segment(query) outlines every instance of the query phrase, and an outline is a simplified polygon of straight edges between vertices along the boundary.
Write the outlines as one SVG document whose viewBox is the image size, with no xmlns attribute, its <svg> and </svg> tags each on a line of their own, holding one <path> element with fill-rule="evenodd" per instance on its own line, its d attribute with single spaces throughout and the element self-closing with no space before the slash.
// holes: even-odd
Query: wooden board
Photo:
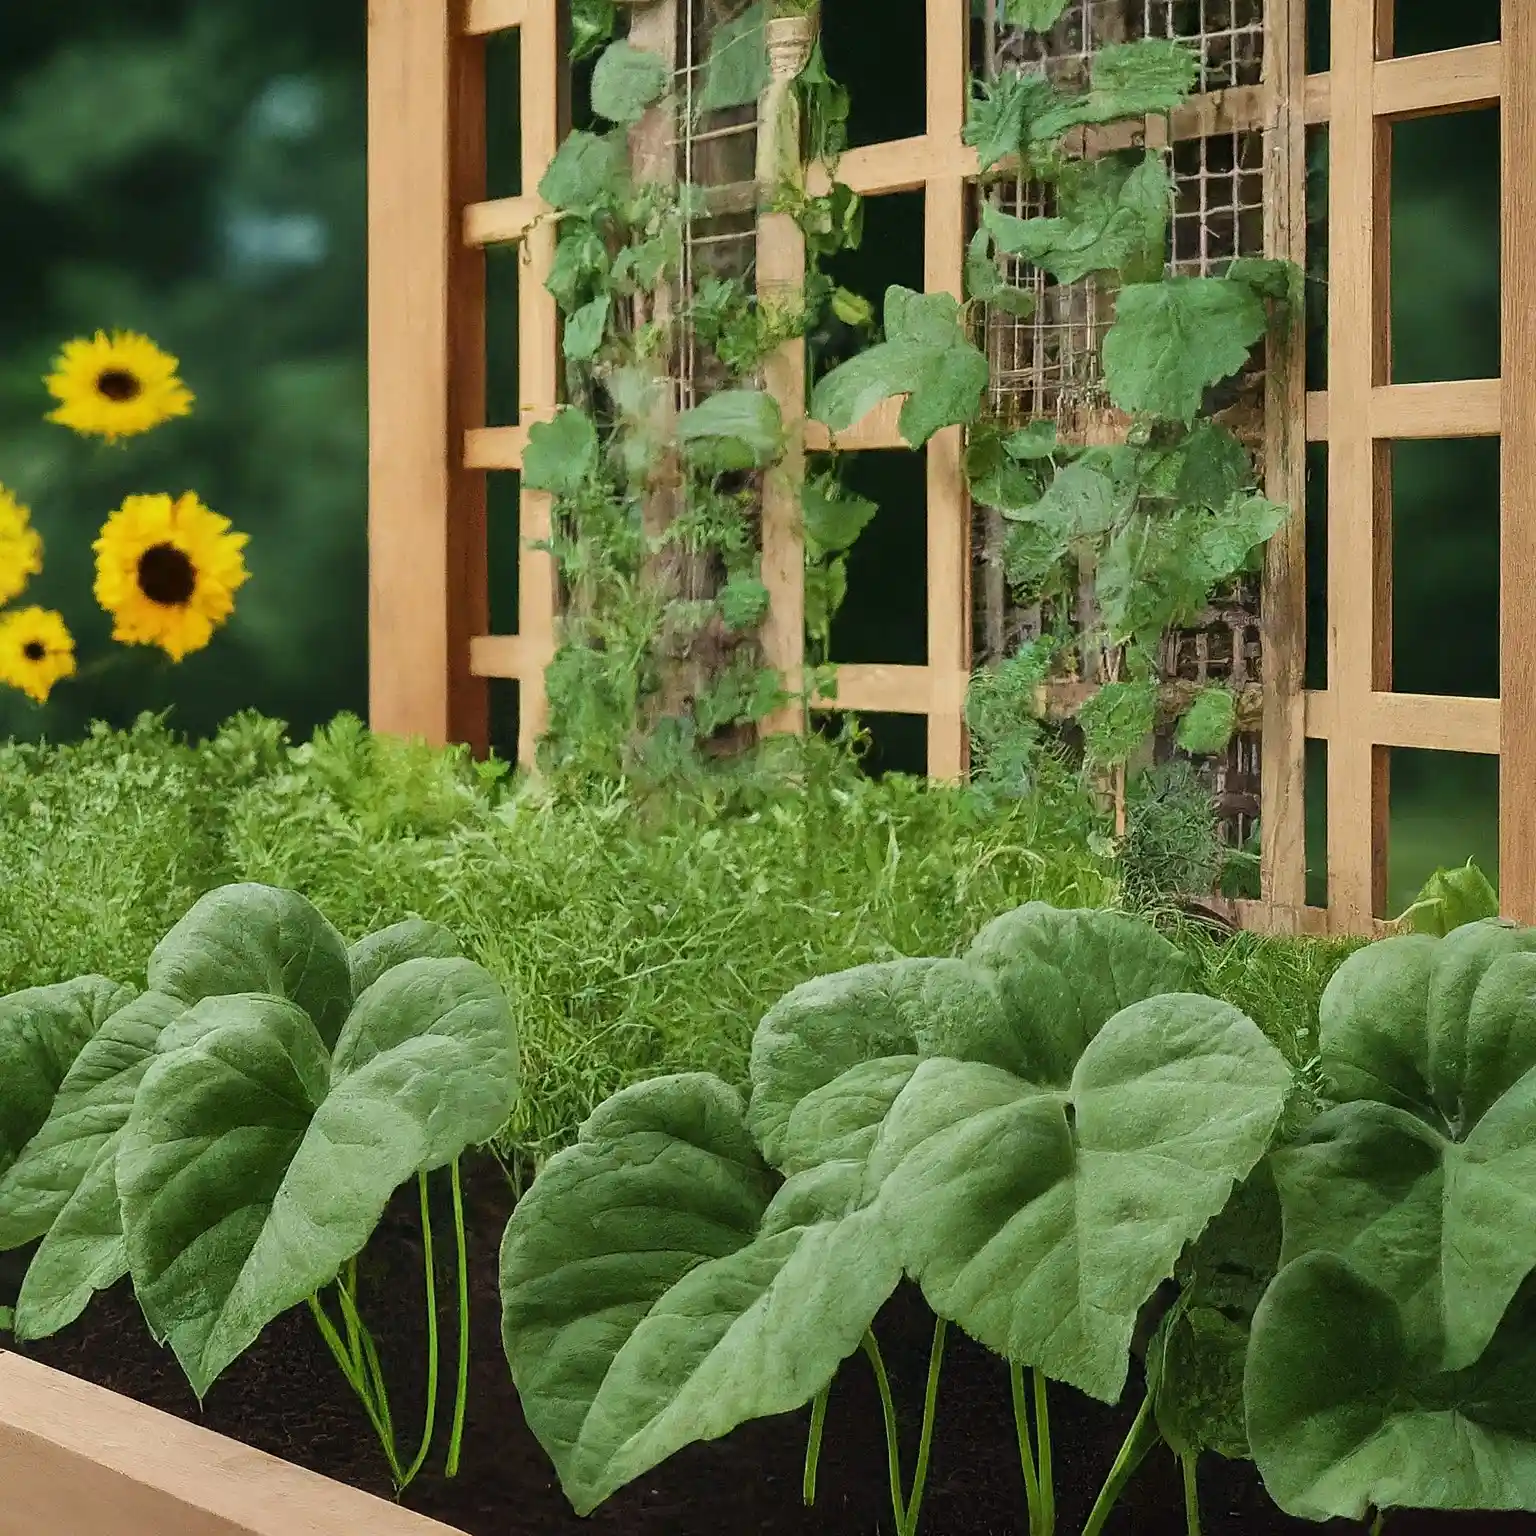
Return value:
<svg viewBox="0 0 1536 1536">
<path fill-rule="evenodd" d="M 1504 72 L 1501 111 L 1502 217 L 1501 370 L 1503 378 L 1501 465 L 1501 630 L 1500 893 L 1502 913 L 1524 923 L 1536 923 L 1536 662 L 1536 636 L 1532 632 L 1532 602 L 1536 587 L 1536 314 L 1527 285 L 1536 259 L 1536 10 L 1529 0 L 1502 0 L 1502 44 L 1514 66 Z"/>
<path fill-rule="evenodd" d="M 483 49 L 456 32 L 447 0 L 373 0 L 368 14 L 369 380 L 369 720 L 374 729 L 432 742 L 466 741 L 483 751 L 487 732 L 485 688 L 468 670 L 468 637 L 485 623 L 485 481 L 464 468 L 457 448 L 465 427 L 484 419 L 484 259 L 456 238 L 456 210 L 485 196 Z"/>
<path fill-rule="evenodd" d="M 462 1536 L 450 1527 L 7 1351 L 0 1354 L 0 1536 L 311 1536 Z"/>
</svg>

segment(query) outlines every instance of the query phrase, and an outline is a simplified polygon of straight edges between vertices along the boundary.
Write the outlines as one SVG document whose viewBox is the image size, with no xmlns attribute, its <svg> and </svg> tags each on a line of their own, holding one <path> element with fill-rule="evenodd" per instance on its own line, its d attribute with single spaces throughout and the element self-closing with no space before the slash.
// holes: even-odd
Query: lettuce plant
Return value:
<svg viewBox="0 0 1536 1536">
<path fill-rule="evenodd" d="M 763 1018 L 753 1044 L 749 1107 L 712 1077 L 667 1078 L 624 1091 L 593 1113 L 577 1145 L 550 1161 L 510 1220 L 502 1248 L 503 1341 L 528 1420 L 582 1514 L 685 1444 L 814 1400 L 812 1462 L 826 1388 L 841 1362 L 861 1344 L 875 1366 L 886 1414 L 897 1530 L 916 1531 L 945 1325 L 952 1322 L 1009 1359 L 1033 1532 L 1053 1527 L 1046 1378 L 1056 1378 L 1110 1401 L 1121 1395 L 1137 1313 L 1267 1147 L 1292 1082 L 1284 1060 L 1253 1023 L 1228 1005 L 1189 992 L 1189 960 L 1146 925 L 1116 913 L 1059 911 L 1036 902 L 988 924 L 962 959 L 916 959 L 858 968 L 799 986 Z M 903 1496 L 890 1398 L 870 1324 L 904 1272 L 918 1281 L 938 1317 L 916 1476 Z M 1036 1435 L 1031 1437 L 1022 1371 L 1032 1368 Z"/>
<path fill-rule="evenodd" d="M 1320 1060 L 1336 1103 L 1272 1161 L 1283 1212 L 1282 1266 L 1254 1316 L 1244 1378 L 1248 1438 L 1267 1487 L 1282 1509 L 1305 1518 L 1361 1517 L 1368 1508 L 1536 1509 L 1536 1074 L 1536 931 L 1485 918 L 1438 937 L 1415 935 L 1387 939 L 1352 955 L 1333 977 L 1320 1007 Z"/>
<path fill-rule="evenodd" d="M 54 1038 L 60 1059 L 82 1031 L 81 1006 L 105 1014 L 62 1072 L 50 1105 L 17 1123 L 33 1132 L 0 1180 L 0 1245 L 12 1247 L 42 1236 L 16 1302 L 14 1325 L 18 1338 L 41 1338 L 74 1320 L 94 1292 L 128 1274 L 152 1332 L 172 1348 L 199 1398 L 275 1316 L 304 1301 L 378 1432 L 399 1486 L 410 1481 L 428 1453 L 435 1414 L 438 1350 L 427 1174 L 450 1166 L 459 1262 L 460 1360 L 449 1470 L 456 1466 L 467 1380 L 467 1284 L 458 1158 L 499 1131 L 516 1097 L 518 1062 L 515 1029 L 506 1000 L 489 972 L 454 953 L 451 935 L 436 925 L 410 921 L 348 946 L 318 911 L 294 891 L 235 884 L 204 896 L 155 948 L 138 998 L 88 977 L 40 1001 L 21 993 L 7 1005 L 31 1011 L 34 1036 Z M 407 1467 L 398 1454 L 379 1357 L 358 1310 L 357 1261 L 395 1189 L 414 1176 L 419 1186 L 424 1236 L 429 1342 L 427 1421 L 419 1452 Z M 332 1324 L 320 1296 L 334 1282 L 343 1320 Z"/>
</svg>

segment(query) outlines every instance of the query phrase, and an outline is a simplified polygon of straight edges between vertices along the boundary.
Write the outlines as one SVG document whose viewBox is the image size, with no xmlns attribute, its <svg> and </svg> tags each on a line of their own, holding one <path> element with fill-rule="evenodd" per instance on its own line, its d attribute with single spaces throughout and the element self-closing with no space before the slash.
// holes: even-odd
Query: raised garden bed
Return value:
<svg viewBox="0 0 1536 1536">
<path fill-rule="evenodd" d="M 689 1447 L 582 1519 L 571 1513 L 546 1456 L 526 1427 L 500 1346 L 495 1254 L 513 1198 L 499 1167 L 487 1160 L 471 1167 L 466 1180 L 472 1283 L 472 1372 L 463 1464 L 457 1479 L 445 1480 L 436 1457 L 402 1501 L 409 1508 L 471 1536 L 716 1536 L 723 1531 L 765 1536 L 888 1536 L 891 1526 L 880 1410 L 871 1372 L 858 1355 L 846 1363 L 831 1392 L 816 1504 L 808 1511 L 800 1499 L 807 1412 L 748 1424 L 720 1442 Z M 27 1357 L 373 1494 L 390 1497 L 389 1478 L 369 1427 L 302 1309 L 287 1313 L 216 1383 L 201 1412 L 173 1356 L 153 1344 L 126 1281 L 96 1300 L 80 1321 L 55 1338 L 21 1349 Z M 922 1529 L 938 1536 L 1007 1536 L 1027 1529 L 1005 1365 L 955 1331 L 946 1357 Z M 421 1263 L 413 1193 L 394 1202 L 364 1258 L 364 1294 L 402 1422 L 420 1423 L 424 1326 L 419 1298 Z M 1133 1407 L 1110 1409 L 1057 1387 L 1052 1410 L 1059 1531 L 1078 1532 L 1130 1424 Z M 7 1498 L 0 1502 L 0 1536 L 37 1536 L 44 1523 L 6 1524 L 16 1507 L 50 1514 L 49 1527 L 85 1536 L 182 1536 L 180 1527 L 93 1523 L 109 1505 L 87 1502 L 76 1520 L 67 1506 L 27 1501 L 32 1452 L 17 1439 L 16 1408 L 31 1412 L 37 1388 L 0 1359 L 0 1466 L 6 1466 Z M 1280 1515 L 1266 1497 L 1253 1466 L 1208 1455 L 1199 1463 L 1204 1530 L 1246 1536 L 1358 1529 L 1339 1520 L 1320 1527 Z M 904 1285 L 875 1323 L 900 1412 L 915 1441 L 933 1319 L 914 1287 Z M 253 1509 L 251 1485 L 264 1463 L 211 1456 L 208 1441 L 197 1438 L 101 1448 L 101 1461 L 154 1466 L 184 1458 L 197 1487 Z M 1105 1529 L 1114 1536 L 1184 1531 L 1178 1464 L 1161 1448 L 1149 1457 Z M 1386 1522 L 1390 1536 L 1515 1535 L 1531 1530 L 1531 1515 L 1433 1516 L 1403 1512 Z M 319 1516 L 337 1496 L 326 1485 L 302 1480 L 283 1488 Z M 295 1508 L 281 1530 L 341 1532 L 341 1525 L 304 1524 Z M 246 1526 L 186 1525 L 187 1536 L 225 1536 Z M 135 1436 L 160 1435 L 157 1423 L 129 1419 Z M 402 1525 L 397 1536 L 430 1536 L 440 1527 Z M 367 1536 L 396 1536 L 394 1526 L 370 1524 Z"/>
</svg>

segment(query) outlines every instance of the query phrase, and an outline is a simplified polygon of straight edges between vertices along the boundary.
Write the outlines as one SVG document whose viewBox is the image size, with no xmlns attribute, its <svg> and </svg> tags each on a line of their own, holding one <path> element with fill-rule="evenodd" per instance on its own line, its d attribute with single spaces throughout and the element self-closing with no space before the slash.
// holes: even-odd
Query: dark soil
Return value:
<svg viewBox="0 0 1536 1536">
<path fill-rule="evenodd" d="M 472 1536 L 869 1536 L 893 1531 L 878 1397 L 862 1355 L 849 1361 L 831 1391 L 815 1508 L 800 1502 L 807 1412 L 746 1425 L 722 1441 L 688 1448 L 581 1521 L 572 1514 L 543 1451 L 525 1426 L 499 1343 L 496 1254 L 511 1200 L 500 1170 L 487 1162 L 468 1181 L 473 1331 L 468 1417 L 461 1474 L 451 1482 L 441 1477 L 455 1368 L 451 1266 L 438 1277 L 445 1340 L 437 1449 L 403 1502 Z M 40 1361 L 371 1492 L 391 1496 L 390 1478 L 371 1430 L 302 1308 L 283 1317 L 216 1383 L 201 1411 L 172 1355 L 154 1345 L 126 1282 L 97 1299 L 72 1329 L 23 1351 Z M 1005 1366 L 953 1329 L 949 1332 L 922 1527 L 926 1536 L 1022 1536 L 1027 1527 Z M 363 1307 L 385 1363 L 403 1455 L 414 1454 L 425 1378 L 422 1270 L 413 1190 L 386 1217 L 364 1260 Z M 1140 1389 L 1133 1381 L 1125 1409 L 1108 1409 L 1062 1388 L 1053 1392 L 1051 1421 L 1060 1532 L 1078 1532 L 1129 1426 Z M 1264 1536 L 1321 1529 L 1283 1516 L 1268 1502 L 1253 1467 L 1209 1456 L 1199 1470 L 1206 1536 Z M 875 1324 L 909 1438 L 904 1460 L 910 1476 L 933 1322 L 916 1290 L 904 1287 Z M 1184 1536 L 1185 1520 L 1176 1462 L 1161 1448 L 1148 1458 L 1107 1528 L 1115 1536 Z M 1530 1515 L 1449 1517 L 1402 1514 L 1388 1520 L 1389 1536 L 1530 1536 L 1536 1525 Z M 440 1250 L 453 1231 L 447 1220 L 434 1224 Z M 1360 1530 L 1336 1521 L 1327 1530 Z"/>
</svg>

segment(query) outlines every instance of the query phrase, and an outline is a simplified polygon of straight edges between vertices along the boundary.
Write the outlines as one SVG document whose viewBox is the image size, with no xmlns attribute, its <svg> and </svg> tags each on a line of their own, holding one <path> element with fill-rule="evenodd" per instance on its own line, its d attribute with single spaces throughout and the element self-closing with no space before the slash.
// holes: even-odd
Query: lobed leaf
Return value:
<svg viewBox="0 0 1536 1536">
<path fill-rule="evenodd" d="M 862 1164 L 829 1162 L 799 1175 L 774 1192 L 775 1178 L 753 1149 L 738 1096 L 707 1073 L 654 1079 L 616 1094 L 587 1121 L 576 1144 L 552 1158 L 509 1220 L 500 1255 L 504 1346 L 528 1423 L 554 1462 L 569 1500 L 581 1515 L 688 1443 L 721 1437 L 748 1419 L 792 1411 L 823 1390 L 901 1278 L 888 1233 L 861 1200 Z"/>
</svg>

